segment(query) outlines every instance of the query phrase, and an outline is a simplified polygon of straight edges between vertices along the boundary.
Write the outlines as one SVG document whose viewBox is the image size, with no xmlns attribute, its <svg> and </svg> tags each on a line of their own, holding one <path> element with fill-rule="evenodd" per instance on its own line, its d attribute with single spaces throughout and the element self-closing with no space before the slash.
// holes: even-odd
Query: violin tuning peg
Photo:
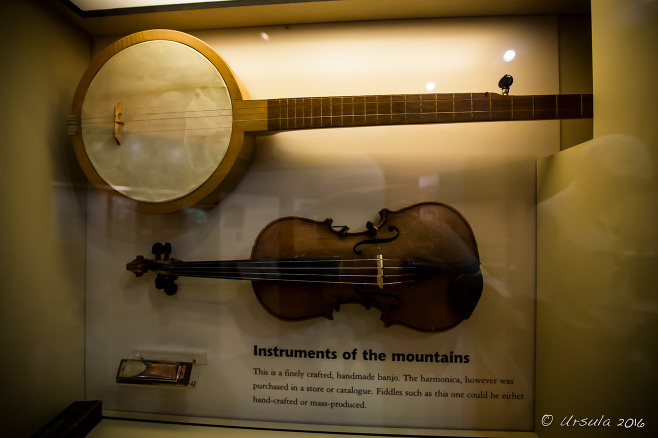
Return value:
<svg viewBox="0 0 658 438">
<path fill-rule="evenodd" d="M 158 274 L 155 279 L 155 285 L 156 289 L 161 290 L 165 288 L 167 282 L 167 278 L 163 275 L 162 274 Z"/>
<path fill-rule="evenodd" d="M 165 294 L 171 296 L 177 293 L 178 289 L 178 285 L 172 280 L 168 281 L 164 288 L 164 290 Z"/>
<path fill-rule="evenodd" d="M 176 294 L 178 290 L 178 285 L 174 282 L 179 276 L 171 276 L 160 274 L 158 274 L 155 279 L 155 285 L 156 289 L 164 291 L 166 295 L 170 296 Z"/>
<path fill-rule="evenodd" d="M 162 243 L 158 242 L 152 246 L 152 255 L 153 253 L 156 257 L 156 259 L 159 259 L 160 257 L 164 252 L 164 247 Z"/>
<path fill-rule="evenodd" d="M 170 242 L 166 242 L 163 246 L 163 252 L 165 260 L 169 259 L 169 255 L 171 254 L 172 250 L 172 248 Z"/>
</svg>

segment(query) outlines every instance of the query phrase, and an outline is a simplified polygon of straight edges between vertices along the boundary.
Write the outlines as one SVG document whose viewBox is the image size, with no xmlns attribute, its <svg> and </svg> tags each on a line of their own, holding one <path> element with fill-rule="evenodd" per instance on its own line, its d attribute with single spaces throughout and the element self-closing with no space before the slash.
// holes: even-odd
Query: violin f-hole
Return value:
<svg viewBox="0 0 658 438">
<path fill-rule="evenodd" d="M 388 238 L 383 238 L 369 239 L 361 241 L 354 245 L 353 252 L 357 255 L 361 255 L 362 251 L 357 249 L 360 245 L 388 243 L 394 241 L 398 237 L 400 233 L 397 227 L 390 225 L 387 230 L 390 232 L 394 232 L 397 233 L 393 236 Z"/>
</svg>

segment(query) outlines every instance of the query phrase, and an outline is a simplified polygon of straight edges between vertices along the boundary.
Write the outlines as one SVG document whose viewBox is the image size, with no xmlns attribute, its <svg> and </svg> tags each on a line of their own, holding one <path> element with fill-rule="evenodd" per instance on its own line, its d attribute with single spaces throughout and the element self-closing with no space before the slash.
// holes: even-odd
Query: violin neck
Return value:
<svg viewBox="0 0 658 438">
<path fill-rule="evenodd" d="M 524 120 L 540 120 L 582 118 L 591 118 L 593 113 L 592 94 L 534 95 L 504 95 L 487 92 L 483 93 L 462 93 L 353 96 L 287 98 L 266 100 L 268 130 L 312 129 L 316 128 L 439 123 Z"/>
</svg>

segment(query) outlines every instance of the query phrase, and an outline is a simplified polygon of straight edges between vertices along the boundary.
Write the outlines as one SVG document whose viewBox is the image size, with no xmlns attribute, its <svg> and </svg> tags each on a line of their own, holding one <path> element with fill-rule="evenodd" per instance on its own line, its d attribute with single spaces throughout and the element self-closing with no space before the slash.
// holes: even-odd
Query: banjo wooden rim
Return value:
<svg viewBox="0 0 658 438">
<path fill-rule="evenodd" d="M 246 170 L 252 153 L 252 143 L 238 123 L 234 119 L 226 154 L 208 179 L 193 191 L 179 198 L 163 202 L 145 202 L 132 199 L 113 189 L 100 175 L 94 167 L 87 153 L 82 136 L 81 121 L 82 107 L 91 82 L 108 60 L 121 51 L 127 48 L 143 42 L 160 40 L 180 43 L 197 51 L 215 67 L 227 86 L 232 107 L 243 100 L 243 93 L 233 73 L 228 65 L 218 53 L 203 41 L 186 33 L 165 29 L 154 29 L 135 33 L 120 39 L 102 51 L 94 58 L 82 77 L 75 92 L 71 112 L 77 122 L 77 132 L 72 137 L 75 154 L 87 178 L 100 191 L 113 195 L 117 195 L 120 202 L 139 212 L 155 214 L 176 212 L 192 206 L 204 203 L 215 204 L 228 193 L 238 182 Z"/>
</svg>

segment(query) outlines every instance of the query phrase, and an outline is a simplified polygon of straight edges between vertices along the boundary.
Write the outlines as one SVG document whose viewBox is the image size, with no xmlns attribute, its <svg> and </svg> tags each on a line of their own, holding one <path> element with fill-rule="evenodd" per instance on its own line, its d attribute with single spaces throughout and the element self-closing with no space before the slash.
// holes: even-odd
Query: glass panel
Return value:
<svg viewBox="0 0 658 438">
<path fill-rule="evenodd" d="M 104 409 L 202 417 L 323 424 L 423 428 L 533 430 L 535 329 L 535 160 L 559 151 L 559 121 L 513 121 L 497 122 L 313 129 L 256 135 L 254 159 L 239 185 L 215 208 L 193 208 L 167 215 L 138 214 L 94 189 L 88 194 L 86 379 L 87 399 L 103 399 Z M 179 277 L 177 293 L 169 296 L 154 287 L 155 272 L 136 277 L 124 267 L 139 254 L 150 260 L 154 242 L 171 242 L 171 257 L 185 261 L 250 259 L 257 236 L 270 222 L 282 217 L 297 216 L 349 227 L 349 232 L 366 232 L 368 220 L 378 225 L 380 209 L 398 210 L 425 201 L 446 203 L 460 212 L 471 227 L 477 242 L 484 284 L 483 294 L 471 317 L 443 333 L 425 333 L 397 324 L 385 328 L 376 305 L 346 304 L 332 314 L 333 320 L 322 317 L 293 322 L 278 319 L 261 306 L 249 281 Z M 497 82 L 505 72 L 515 77 L 511 95 L 558 93 L 557 42 L 554 18 L 458 19 L 294 26 L 197 32 L 224 57 L 253 99 L 391 94 L 498 92 Z M 207 364 L 201 365 L 196 386 L 181 388 L 117 384 L 114 380 L 120 361 L 138 350 L 207 354 Z M 512 47 L 517 55 L 509 64 L 502 57 Z M 294 242 L 296 236 L 282 233 L 281 241 Z M 375 238 L 390 238 L 385 228 Z M 306 292 L 312 295 L 319 289 L 309 285 Z"/>
</svg>

